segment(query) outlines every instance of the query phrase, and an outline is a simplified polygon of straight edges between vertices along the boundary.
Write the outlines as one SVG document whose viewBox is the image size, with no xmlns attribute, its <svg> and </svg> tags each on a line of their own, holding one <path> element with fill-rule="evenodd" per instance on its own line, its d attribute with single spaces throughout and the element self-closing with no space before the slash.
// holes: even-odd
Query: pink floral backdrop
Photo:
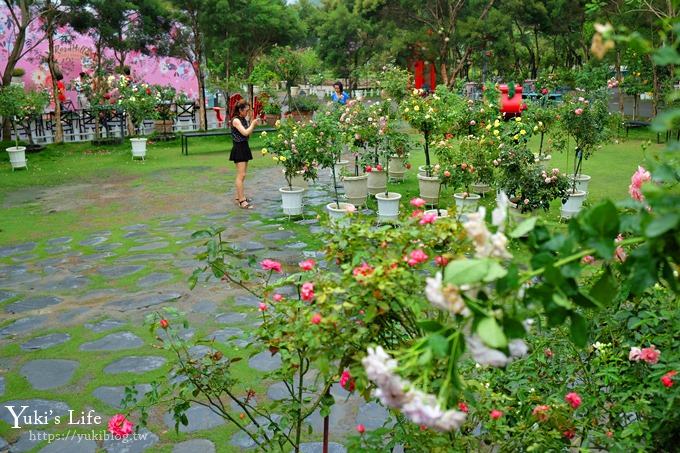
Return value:
<svg viewBox="0 0 680 453">
<path fill-rule="evenodd" d="M 150 55 L 145 55 L 139 52 L 132 52 L 127 55 L 126 64 L 130 66 L 133 79 L 151 84 L 170 85 L 192 98 L 197 98 L 197 81 L 190 63 L 173 58 Z M 78 78 L 80 72 L 83 71 L 91 74 L 94 70 L 94 59 L 95 47 L 91 37 L 77 33 L 68 27 L 58 30 L 55 42 L 55 52 L 57 61 L 67 87 L 67 97 L 76 105 L 76 92 L 68 87 L 72 81 Z M 46 61 L 48 44 L 40 27 L 39 21 L 34 21 L 30 26 L 24 49 L 28 49 L 37 43 L 39 44 L 24 56 L 16 66 L 25 70 L 23 80 L 27 89 L 43 88 L 49 86 L 51 81 Z M 15 31 L 8 9 L 3 4 L 0 8 L 0 68 L 4 69 L 13 46 Z M 105 50 L 103 57 L 113 59 L 112 52 Z"/>
</svg>

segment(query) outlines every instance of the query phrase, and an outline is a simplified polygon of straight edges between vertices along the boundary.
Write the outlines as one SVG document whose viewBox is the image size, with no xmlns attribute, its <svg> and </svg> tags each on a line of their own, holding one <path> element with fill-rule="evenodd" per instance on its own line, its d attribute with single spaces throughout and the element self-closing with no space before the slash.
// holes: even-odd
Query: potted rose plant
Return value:
<svg viewBox="0 0 680 453">
<path fill-rule="evenodd" d="M 478 140 L 472 136 L 468 136 L 462 140 L 457 149 L 452 140 L 443 140 L 437 143 L 435 147 L 435 152 L 438 156 L 439 166 L 437 173 L 442 184 L 454 188 L 454 197 L 458 215 L 472 212 L 476 210 L 480 195 L 471 192 L 470 187 L 478 178 L 477 172 L 473 162 L 472 150 L 478 146 Z M 458 188 L 463 190 L 460 192 L 455 192 Z"/>
<path fill-rule="evenodd" d="M 147 119 L 154 119 L 158 116 L 157 105 L 160 99 L 160 94 L 154 91 L 151 86 L 145 83 L 131 83 L 124 77 L 118 78 L 118 87 L 120 95 L 119 103 L 130 117 L 138 136 L 130 139 L 132 147 L 132 158 L 140 157 L 144 159 L 146 155 L 147 140 L 144 136 L 143 122 Z"/>
<path fill-rule="evenodd" d="M 303 211 L 302 206 L 304 187 L 293 186 L 293 179 L 300 176 L 305 180 L 316 179 L 316 167 L 312 164 L 311 151 L 316 142 L 308 124 L 297 123 L 289 119 L 278 122 L 276 131 L 272 133 L 262 132 L 261 134 L 264 139 L 265 146 L 262 150 L 263 155 L 271 154 L 273 160 L 282 166 L 287 185 L 279 189 L 282 197 L 282 208 L 284 213 L 288 215 L 302 215 Z"/>
<path fill-rule="evenodd" d="M 19 135 L 17 126 L 19 119 L 25 114 L 24 109 L 27 104 L 27 96 L 22 86 L 11 84 L 0 89 L 0 116 L 7 119 L 11 122 L 15 138 L 15 146 L 6 148 L 13 170 L 19 168 L 26 168 L 27 166 L 25 155 L 26 147 L 19 145 Z"/>
<path fill-rule="evenodd" d="M 154 123 L 154 130 L 156 134 L 156 137 L 162 140 L 168 140 L 172 139 L 176 136 L 173 131 L 174 119 L 176 116 L 176 111 L 173 109 L 177 93 L 175 88 L 171 86 L 165 86 L 157 85 L 152 88 L 157 94 L 158 102 L 156 106 L 157 118 Z"/>
<path fill-rule="evenodd" d="M 567 96 L 560 108 L 560 122 L 561 126 L 557 132 L 556 145 L 562 150 L 566 150 L 568 138 L 572 138 L 575 142 L 573 168 L 573 172 L 569 177 L 572 181 L 572 187 L 567 201 L 561 210 L 564 217 L 570 217 L 579 212 L 588 192 L 588 184 L 591 177 L 582 173 L 583 161 L 587 159 L 609 138 L 607 96 L 606 90 L 601 89 L 591 92 L 586 99 L 585 93 Z"/>
</svg>

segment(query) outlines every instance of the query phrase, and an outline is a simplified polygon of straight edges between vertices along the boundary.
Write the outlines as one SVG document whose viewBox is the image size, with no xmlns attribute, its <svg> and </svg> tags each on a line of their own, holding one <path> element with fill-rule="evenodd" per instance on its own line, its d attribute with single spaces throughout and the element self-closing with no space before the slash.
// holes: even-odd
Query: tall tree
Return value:
<svg viewBox="0 0 680 453">
<path fill-rule="evenodd" d="M 9 21 L 12 25 L 14 37 L 11 50 L 8 56 L 6 65 L 2 73 L 2 86 L 10 85 L 12 74 L 18 62 L 27 54 L 41 43 L 42 39 L 32 41 L 27 47 L 26 44 L 27 32 L 30 26 L 39 16 L 39 9 L 35 0 L 3 0 L 6 7 L 9 11 Z M 2 134 L 4 139 L 9 139 L 11 132 L 11 126 L 9 120 L 5 118 L 3 121 Z"/>
</svg>

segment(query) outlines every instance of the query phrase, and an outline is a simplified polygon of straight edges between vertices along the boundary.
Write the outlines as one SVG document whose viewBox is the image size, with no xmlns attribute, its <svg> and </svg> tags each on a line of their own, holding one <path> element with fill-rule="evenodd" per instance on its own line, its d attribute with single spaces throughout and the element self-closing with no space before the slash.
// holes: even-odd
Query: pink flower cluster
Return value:
<svg viewBox="0 0 680 453">
<path fill-rule="evenodd" d="M 420 208 L 426 204 L 426 202 L 424 199 L 420 198 L 415 198 L 409 201 L 412 206 Z"/>
<path fill-rule="evenodd" d="M 645 348 L 631 347 L 629 354 L 629 360 L 637 362 L 641 360 L 649 364 L 654 364 L 658 363 L 661 351 L 656 349 L 655 345 L 651 345 L 650 347 Z"/>
<path fill-rule="evenodd" d="M 134 425 L 122 414 L 116 414 L 109 420 L 108 425 L 108 432 L 115 436 L 120 437 L 126 437 L 133 433 Z"/>
<path fill-rule="evenodd" d="M 421 249 L 416 249 L 411 252 L 409 256 L 404 256 L 404 261 L 406 261 L 409 266 L 414 266 L 427 261 L 429 256 Z"/>
<path fill-rule="evenodd" d="M 419 222 L 420 226 L 421 225 L 431 224 L 434 223 L 437 218 L 437 213 L 435 212 L 432 212 L 428 213 L 424 213 Z"/>
<path fill-rule="evenodd" d="M 264 270 L 275 271 L 273 272 L 281 273 L 282 271 L 282 267 L 281 263 L 270 259 L 264 259 L 260 264 L 261 268 Z"/>
<path fill-rule="evenodd" d="M 663 375 L 660 379 L 662 383 L 665 387 L 670 388 L 674 385 L 673 376 L 677 375 L 677 371 L 673 370 L 671 370 Z"/>
<path fill-rule="evenodd" d="M 343 388 L 348 391 L 353 392 L 355 389 L 355 380 L 353 379 L 349 370 L 344 370 L 341 375 L 340 381 L 339 382 L 342 387 Z"/>
<path fill-rule="evenodd" d="M 644 196 L 642 195 L 641 188 L 642 184 L 646 182 L 651 181 L 651 175 L 649 171 L 645 170 L 643 166 L 638 166 L 637 171 L 632 175 L 631 179 L 631 183 L 629 187 L 629 193 L 632 199 L 642 202 L 644 200 Z"/>
<path fill-rule="evenodd" d="M 309 282 L 305 282 L 301 287 L 300 291 L 301 299 L 305 301 L 311 302 L 314 298 L 315 296 L 314 291 L 314 287 L 313 283 Z"/>
<path fill-rule="evenodd" d="M 565 400 L 573 409 L 577 409 L 581 405 L 582 401 L 581 397 L 575 392 L 570 392 L 565 396 Z"/>
<path fill-rule="evenodd" d="M 548 413 L 550 409 L 550 406 L 546 405 L 539 405 L 534 408 L 532 412 L 532 415 L 536 417 L 539 421 L 544 422 L 549 418 L 549 414 Z"/>
<path fill-rule="evenodd" d="M 359 266 L 353 269 L 353 276 L 358 279 L 362 278 L 363 277 L 368 277 L 373 274 L 374 270 L 374 268 L 365 262 L 361 262 L 363 263 Z"/>
<path fill-rule="evenodd" d="M 541 175 L 544 180 L 545 184 L 550 184 L 556 181 L 557 181 L 560 172 L 558 168 L 553 168 L 550 173 L 548 173 L 544 170 L 545 171 L 542 171 Z"/>
<path fill-rule="evenodd" d="M 304 271 L 309 271 L 313 270 L 316 264 L 315 260 L 313 259 L 308 259 L 299 263 L 299 267 Z"/>
</svg>

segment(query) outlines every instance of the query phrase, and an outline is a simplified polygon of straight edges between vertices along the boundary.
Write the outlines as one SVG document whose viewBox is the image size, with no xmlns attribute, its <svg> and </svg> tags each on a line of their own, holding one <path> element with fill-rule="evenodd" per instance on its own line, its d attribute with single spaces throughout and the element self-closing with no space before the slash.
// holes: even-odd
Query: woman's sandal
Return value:
<svg viewBox="0 0 680 453">
<path fill-rule="evenodd" d="M 239 201 L 238 204 L 241 209 L 253 209 L 253 206 L 249 203 L 248 199 L 246 199 Z"/>
<path fill-rule="evenodd" d="M 245 201 L 248 201 L 246 202 L 251 203 L 253 200 L 251 198 L 247 197 L 246 196 Z M 234 201 L 236 205 L 239 205 L 240 203 L 238 198 L 235 198 Z"/>
</svg>

